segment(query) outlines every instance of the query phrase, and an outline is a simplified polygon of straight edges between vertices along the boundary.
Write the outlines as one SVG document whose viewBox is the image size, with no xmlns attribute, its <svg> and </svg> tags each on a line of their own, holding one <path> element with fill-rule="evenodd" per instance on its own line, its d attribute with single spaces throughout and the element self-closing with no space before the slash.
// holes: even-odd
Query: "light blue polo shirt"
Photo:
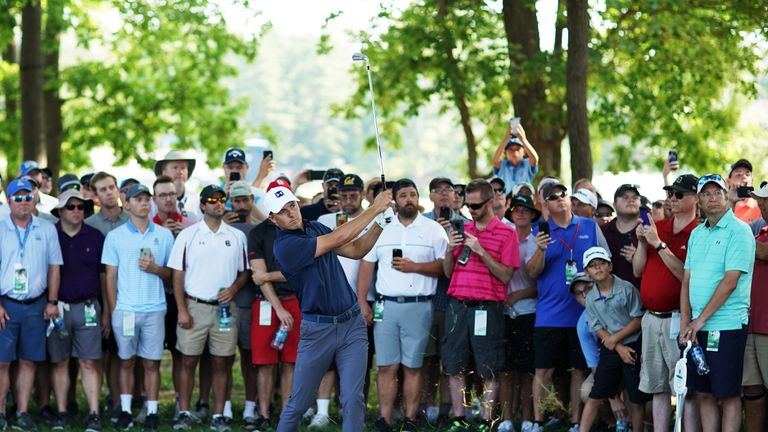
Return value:
<svg viewBox="0 0 768 432">
<path fill-rule="evenodd" d="M 523 183 L 523 182 L 532 184 L 535 176 L 538 171 L 538 166 L 531 166 L 530 159 L 526 157 L 522 159 L 518 165 L 514 165 L 506 159 L 500 160 L 500 169 L 493 168 L 493 174 L 504 181 L 505 185 L 505 194 L 509 194 L 518 183 Z"/>
<path fill-rule="evenodd" d="M 129 219 L 126 223 L 109 232 L 105 240 L 102 256 L 102 264 L 117 267 L 117 310 L 137 312 L 154 312 L 166 310 L 165 294 L 162 279 L 157 275 L 143 271 L 139 267 L 139 261 L 141 248 L 150 248 L 157 265 L 163 267 L 167 265 L 172 249 L 174 240 L 171 231 L 150 221 L 148 228 L 143 235 Z"/>
<path fill-rule="evenodd" d="M 710 300 L 726 271 L 736 270 L 742 272 L 735 289 L 724 303 L 705 323 L 701 330 L 738 330 L 748 323 L 752 277 L 755 255 L 755 240 L 748 225 L 736 218 L 730 208 L 714 227 L 709 227 L 706 222 L 695 228 L 690 235 L 687 255 L 684 268 L 690 271 L 689 296 L 693 319 L 697 318 Z"/>
<path fill-rule="evenodd" d="M 17 236 L 14 224 L 9 216 L 0 221 L 0 294 L 19 300 L 25 300 L 39 297 L 47 288 L 48 265 L 62 265 L 63 261 L 56 229 L 52 223 L 34 216 L 29 223 L 29 233 L 26 241 L 22 258 L 19 235 L 23 243 L 26 229 L 18 228 L 19 236 Z M 26 269 L 28 280 L 28 292 L 22 295 L 13 293 L 14 276 L 16 263 L 20 264 Z"/>
</svg>

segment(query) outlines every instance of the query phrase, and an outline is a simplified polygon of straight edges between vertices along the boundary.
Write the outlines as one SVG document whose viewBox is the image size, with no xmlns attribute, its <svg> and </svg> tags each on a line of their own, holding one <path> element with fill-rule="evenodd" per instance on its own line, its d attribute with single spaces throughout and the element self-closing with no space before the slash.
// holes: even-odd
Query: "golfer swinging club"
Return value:
<svg viewBox="0 0 768 432">
<path fill-rule="evenodd" d="M 358 217 L 332 231 L 319 222 L 302 220 L 297 199 L 289 188 L 276 187 L 268 191 L 264 201 L 270 220 L 279 227 L 274 245 L 274 253 L 283 274 L 297 294 L 302 314 L 299 343 L 294 375 L 293 391 L 280 417 L 277 432 L 297 432 L 302 414 L 309 408 L 324 374 L 335 363 L 340 382 L 340 397 L 343 421 L 342 430 L 346 432 L 359 432 L 363 430 L 365 409 L 363 390 L 368 348 L 366 323 L 361 315 L 355 291 L 349 285 L 337 255 L 360 260 L 373 247 L 387 222 L 392 220 L 391 191 L 382 191 L 370 207 Z M 362 237 L 356 238 L 374 219 L 376 223 Z"/>
</svg>

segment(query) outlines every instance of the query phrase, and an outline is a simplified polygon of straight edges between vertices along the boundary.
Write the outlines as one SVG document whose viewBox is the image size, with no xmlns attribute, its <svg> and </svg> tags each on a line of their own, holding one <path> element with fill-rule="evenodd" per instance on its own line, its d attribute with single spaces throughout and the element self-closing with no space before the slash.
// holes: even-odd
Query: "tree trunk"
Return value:
<svg viewBox="0 0 768 432">
<path fill-rule="evenodd" d="M 567 0 L 568 42 L 568 53 L 566 65 L 566 100 L 568 116 L 568 132 L 571 155 L 571 166 L 572 176 L 574 180 L 581 178 L 592 178 L 593 164 L 589 139 L 589 126 L 587 106 L 588 41 L 589 37 L 589 17 L 587 0 Z"/>
<path fill-rule="evenodd" d="M 20 63 L 21 126 L 21 131 L 23 146 L 23 158 L 43 162 L 45 157 L 43 142 L 44 133 L 43 106 L 43 61 L 41 41 L 41 31 L 42 11 L 40 2 L 34 0 L 26 3 L 22 9 L 22 33 Z"/>
<path fill-rule="evenodd" d="M 5 111 L 4 122 L 11 127 L 9 130 L 8 142 L 1 143 L 5 146 L 4 151 L 6 155 L 8 164 L 6 173 L 6 177 L 13 174 L 19 162 L 20 156 L 19 146 L 20 136 L 18 125 L 18 104 L 19 90 L 14 83 L 7 83 L 2 89 L 5 106 Z M 2 57 L 4 61 L 10 64 L 17 64 L 17 52 L 15 43 L 12 38 L 3 50 Z"/>
<path fill-rule="evenodd" d="M 480 177 L 477 168 L 477 142 L 472 129 L 471 120 L 471 116 L 464 88 L 464 81 L 457 61 L 453 53 L 454 43 L 451 33 L 445 22 L 448 15 L 448 11 L 447 0 L 438 0 L 437 22 L 442 34 L 442 48 L 446 57 L 447 69 L 447 75 L 449 79 L 454 103 L 459 111 L 461 123 L 465 135 L 467 148 L 467 164 L 469 177 L 473 179 Z"/>
<path fill-rule="evenodd" d="M 566 4 L 566 0 L 558 0 L 558 5 L 556 14 L 555 31 L 555 35 L 553 49 L 555 51 L 562 51 L 563 47 L 562 41 L 563 31 L 567 24 L 567 20 L 565 14 Z"/>
<path fill-rule="evenodd" d="M 535 79 L 515 90 L 511 83 L 515 78 L 510 74 L 510 86 L 516 116 L 520 117 L 528 139 L 540 155 L 539 170 L 546 175 L 559 175 L 561 163 L 560 147 L 564 134 L 563 126 L 544 123 L 546 117 L 545 112 L 555 112 L 560 109 L 550 105 L 547 101 L 545 85 L 541 79 Z M 538 24 L 534 3 L 522 0 L 503 0 L 503 18 L 508 47 L 510 62 L 519 61 L 518 49 L 526 61 L 533 61 L 540 53 Z"/>
<path fill-rule="evenodd" d="M 59 96 L 59 67 L 60 37 L 63 26 L 63 9 L 61 0 L 48 0 L 46 25 L 45 30 L 45 46 L 44 51 L 45 71 L 44 102 L 45 134 L 45 145 L 47 153 L 47 166 L 53 173 L 52 180 L 55 192 L 61 166 L 61 147 L 63 139 L 63 133 L 61 109 L 62 102 Z"/>
</svg>

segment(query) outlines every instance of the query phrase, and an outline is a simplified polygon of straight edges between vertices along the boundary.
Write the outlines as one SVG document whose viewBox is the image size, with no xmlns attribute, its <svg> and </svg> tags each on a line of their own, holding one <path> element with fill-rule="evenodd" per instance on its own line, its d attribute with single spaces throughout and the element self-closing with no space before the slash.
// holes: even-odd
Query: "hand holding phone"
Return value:
<svg viewBox="0 0 768 432">
<path fill-rule="evenodd" d="M 392 256 L 393 260 L 396 258 L 401 258 L 403 257 L 403 253 L 402 249 L 398 248 L 394 248 L 392 251 Z"/>
<path fill-rule="evenodd" d="M 509 122 L 509 126 L 510 132 L 512 135 L 516 135 L 516 131 L 519 126 L 521 121 L 520 117 L 512 117 Z"/>
<path fill-rule="evenodd" d="M 441 207 L 439 210 L 439 217 L 443 219 L 444 220 L 449 221 L 451 218 L 451 214 L 452 212 L 450 208 L 446 207 Z"/>
<path fill-rule="evenodd" d="M 233 182 L 241 180 L 241 176 L 240 172 L 234 171 L 232 172 L 230 172 L 229 179 L 230 182 Z"/>
<path fill-rule="evenodd" d="M 550 228 L 547 220 L 540 220 L 538 224 L 539 232 L 548 235 L 550 234 Z"/>
<path fill-rule="evenodd" d="M 670 150 L 668 154 L 668 160 L 670 169 L 674 171 L 678 169 L 679 167 L 678 154 L 676 150 Z"/>
<path fill-rule="evenodd" d="M 649 211 L 645 209 L 641 209 L 640 212 L 640 217 L 642 221 L 642 224 L 646 226 L 650 225 L 649 215 Z"/>
<path fill-rule="evenodd" d="M 267 159 L 268 157 L 274 159 L 273 155 L 273 151 L 269 150 L 264 150 L 263 153 L 263 159 Z"/>
</svg>

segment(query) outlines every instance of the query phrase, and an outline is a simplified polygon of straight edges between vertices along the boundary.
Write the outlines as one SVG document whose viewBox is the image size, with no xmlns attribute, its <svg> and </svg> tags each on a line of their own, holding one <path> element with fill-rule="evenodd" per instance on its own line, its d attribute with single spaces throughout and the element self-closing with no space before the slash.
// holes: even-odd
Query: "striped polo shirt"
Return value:
<svg viewBox="0 0 768 432">
<path fill-rule="evenodd" d="M 469 260 L 466 265 L 455 263 L 451 280 L 448 291 L 449 296 L 462 300 L 480 300 L 505 301 L 507 291 L 506 284 L 494 276 L 486 265 L 477 254 L 471 252 Z M 515 230 L 501 222 L 498 218 L 494 217 L 490 224 L 483 231 L 478 231 L 474 222 L 465 222 L 465 232 L 477 237 L 480 244 L 493 259 L 504 265 L 519 269 L 520 262 L 518 236 Z M 454 259 L 457 260 L 465 246 L 453 248 Z"/>
</svg>

